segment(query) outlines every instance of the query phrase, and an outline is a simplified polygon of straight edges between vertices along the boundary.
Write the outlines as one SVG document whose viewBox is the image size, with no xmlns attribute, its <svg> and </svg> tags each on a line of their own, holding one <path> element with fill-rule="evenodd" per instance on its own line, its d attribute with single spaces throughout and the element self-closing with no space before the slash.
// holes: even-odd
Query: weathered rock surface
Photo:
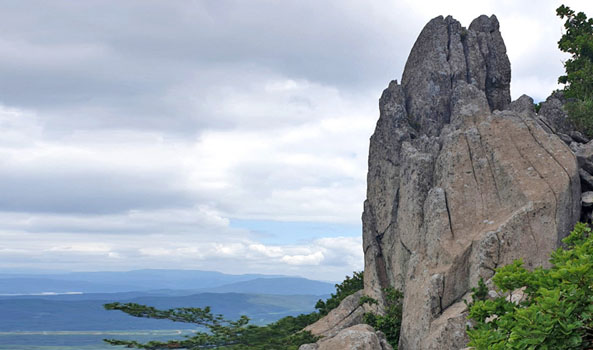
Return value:
<svg viewBox="0 0 593 350">
<path fill-rule="evenodd" d="M 589 142 L 581 146 L 576 153 L 576 155 L 579 167 L 590 173 L 593 173 L 593 142 Z"/>
<path fill-rule="evenodd" d="M 556 105 L 551 101 L 536 115 L 531 98 L 525 96 L 512 103 L 510 97 L 510 66 L 496 17 L 480 16 L 466 29 L 451 17 L 436 17 L 425 26 L 413 48 L 404 71 L 401 85 L 393 80 L 380 98 L 380 117 L 370 143 L 367 196 L 363 216 L 363 244 L 365 255 L 365 294 L 382 301 L 381 288 L 391 286 L 404 291 L 403 318 L 399 348 L 403 350 L 416 349 L 460 349 L 466 347 L 464 298 L 480 278 L 489 279 L 496 267 L 522 257 L 528 267 L 547 265 L 549 254 L 569 232 L 580 216 L 581 190 L 577 160 L 570 148 L 555 133 L 562 132 L 569 136 L 570 130 L 551 117 Z"/>
<path fill-rule="evenodd" d="M 338 307 L 331 311 L 327 315 L 316 322 L 306 327 L 304 330 L 309 331 L 314 335 L 326 338 L 334 336 L 342 330 L 349 327 L 362 323 L 364 311 L 359 302 L 364 291 L 361 290 L 345 298 Z"/>
<path fill-rule="evenodd" d="M 593 191 L 589 191 L 582 193 L 581 198 L 582 206 L 585 207 L 589 207 L 593 206 Z"/>
<path fill-rule="evenodd" d="M 541 121 L 545 123 L 554 133 L 559 133 L 568 134 L 574 130 L 574 126 L 568 119 L 567 114 L 563 107 L 566 101 L 562 92 L 556 91 L 547 98 L 545 102 L 542 102 L 540 110 L 538 114 Z"/>
<path fill-rule="evenodd" d="M 342 330 L 333 337 L 324 339 L 315 344 L 310 344 L 302 345 L 298 350 L 392 350 L 392 348 L 387 342 L 384 335 L 380 332 L 375 332 L 373 328 L 367 325 L 360 324 Z"/>
<path fill-rule="evenodd" d="M 455 81 L 463 81 L 475 85 L 485 93 L 488 103 L 492 110 L 504 110 L 511 102 L 509 87 L 511 70 L 504 43 L 500 34 L 498 20 L 482 16 L 473 21 L 468 30 L 462 27 L 459 22 L 450 17 L 438 17 L 430 21 L 422 31 L 409 56 L 402 78 L 402 86 L 406 97 L 405 106 L 410 125 L 430 136 L 437 136 L 444 125 L 450 123 L 451 113 L 451 101 Z"/>
</svg>

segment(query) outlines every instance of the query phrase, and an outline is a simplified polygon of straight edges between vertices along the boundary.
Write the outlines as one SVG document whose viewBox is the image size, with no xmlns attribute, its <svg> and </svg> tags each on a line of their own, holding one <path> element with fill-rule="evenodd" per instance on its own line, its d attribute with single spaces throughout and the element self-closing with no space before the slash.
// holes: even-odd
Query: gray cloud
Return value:
<svg viewBox="0 0 593 350">
<path fill-rule="evenodd" d="M 114 2 L 108 1 L 86 1 L 82 3 L 33 1 L 25 3 L 14 2 L 2 10 L 0 25 L 2 32 L 0 55 L 0 100 L 6 104 L 46 111 L 54 120 L 47 127 L 66 128 L 148 128 L 181 132 L 196 131 L 214 124 L 235 126 L 232 120 L 219 116 L 215 110 L 191 109 L 178 110 L 178 104 L 162 98 L 168 96 L 175 101 L 175 91 L 191 86 L 196 98 L 208 91 L 250 88 L 253 82 L 246 80 L 254 72 L 263 75 L 301 79 L 357 91 L 362 87 L 384 85 L 392 74 L 402 66 L 393 63 L 402 60 L 410 40 L 385 40 L 385 32 L 406 28 L 406 21 L 398 21 L 386 28 L 387 21 L 365 19 L 373 13 L 362 3 L 350 2 L 348 7 L 342 2 L 205 1 L 175 2 L 143 1 Z"/>
<path fill-rule="evenodd" d="M 57 173 L 32 173 L 4 172 L 0 177 L 0 211 L 60 213 L 101 214 L 123 212 L 133 209 L 146 209 L 180 207 L 192 206 L 195 199 L 188 193 L 170 188 L 163 187 L 171 178 L 157 178 L 145 179 L 142 175 L 136 176 L 129 173 L 113 173 L 109 172 L 72 174 L 57 171 Z"/>
<path fill-rule="evenodd" d="M 336 88 L 342 93 L 365 94 L 377 98 L 390 79 L 399 78 L 412 43 L 426 21 L 444 10 L 459 18 L 465 26 L 478 14 L 496 12 L 499 16 L 513 63 L 516 86 L 542 100 L 544 91 L 521 83 L 537 76 L 550 89 L 555 86 L 555 78 L 562 68 L 552 35 L 559 37 L 561 24 L 554 14 L 555 1 L 546 1 L 536 8 L 526 2 L 514 2 L 505 6 L 488 3 L 469 6 L 460 1 L 443 7 L 437 2 L 403 2 L 317 1 L 280 2 L 259 0 L 249 2 L 233 0 L 172 2 L 152 1 L 88 1 L 80 2 L 39 0 L 6 4 L 0 15 L 0 101 L 7 105 L 29 108 L 44 112 L 48 128 L 60 131 L 75 129 L 118 128 L 158 130 L 191 135 L 213 127 L 230 128 L 247 126 L 216 108 L 217 104 L 232 102 L 232 95 L 249 89 L 262 89 L 261 83 L 271 78 L 298 79 Z M 530 52 L 516 54 L 517 50 L 532 42 L 536 43 Z M 539 25 L 538 31 L 526 31 L 531 24 Z M 291 101 L 307 103 L 302 97 L 294 96 Z M 282 119 L 284 123 L 298 123 L 299 119 Z"/>
</svg>

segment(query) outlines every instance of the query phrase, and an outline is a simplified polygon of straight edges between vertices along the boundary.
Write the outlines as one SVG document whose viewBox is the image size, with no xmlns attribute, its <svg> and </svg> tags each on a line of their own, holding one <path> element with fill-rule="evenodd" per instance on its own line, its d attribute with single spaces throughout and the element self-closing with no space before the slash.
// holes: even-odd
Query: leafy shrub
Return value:
<svg viewBox="0 0 593 350">
<path fill-rule="evenodd" d="M 564 64 L 566 74 L 559 77 L 558 82 L 566 85 L 564 87 L 565 96 L 573 100 L 566 105 L 568 115 L 575 125 L 577 129 L 590 137 L 593 135 L 593 19 L 588 18 L 583 12 L 577 13 L 568 7 L 563 5 L 556 10 L 557 14 L 561 19 L 565 19 L 564 27 L 565 31 L 558 43 L 559 49 L 564 52 L 571 54 L 571 58 L 565 61 Z"/>
<path fill-rule="evenodd" d="M 593 99 L 586 99 L 580 100 L 576 100 L 570 101 L 565 104 L 565 107 L 570 120 L 572 121 L 575 126 L 575 128 L 584 134 L 590 137 L 593 137 Z"/>
<path fill-rule="evenodd" d="M 353 277 L 346 276 L 345 280 L 341 283 L 335 285 L 336 289 L 336 293 L 332 293 L 330 298 L 325 301 L 321 300 L 321 299 L 316 303 L 315 307 L 322 316 L 326 315 L 340 304 L 342 300 L 360 290 L 364 288 L 363 272 L 361 271 L 359 272 L 353 272 Z"/>
<path fill-rule="evenodd" d="M 480 300 L 483 301 L 487 299 L 488 295 L 488 288 L 483 279 L 484 278 L 480 278 L 478 284 L 478 286 L 476 287 L 471 288 L 472 295 L 471 302 L 468 303 L 466 299 L 464 302 L 467 306 L 469 308 L 471 308 L 475 303 L 475 302 Z"/>
<path fill-rule="evenodd" d="M 475 325 L 467 331 L 470 339 L 469 345 L 479 349 L 591 349 L 593 345 L 593 240 L 590 227 L 582 223 L 578 223 L 570 235 L 563 241 L 567 248 L 560 248 L 551 254 L 552 267 L 548 269 L 540 268 L 530 271 L 524 269 L 521 259 L 498 269 L 492 280 L 501 296 L 490 300 L 476 300 L 470 308 L 469 315 Z"/>
<path fill-rule="evenodd" d="M 383 289 L 385 300 L 385 315 L 378 315 L 374 313 L 365 313 L 364 318 L 364 323 L 371 325 L 376 330 L 382 331 L 386 336 L 387 340 L 394 349 L 397 350 L 398 346 L 401 325 L 402 317 L 402 304 L 403 294 L 399 291 L 391 287 Z M 361 304 L 367 303 L 376 304 L 376 300 L 367 296 L 363 296 L 360 301 Z"/>
</svg>

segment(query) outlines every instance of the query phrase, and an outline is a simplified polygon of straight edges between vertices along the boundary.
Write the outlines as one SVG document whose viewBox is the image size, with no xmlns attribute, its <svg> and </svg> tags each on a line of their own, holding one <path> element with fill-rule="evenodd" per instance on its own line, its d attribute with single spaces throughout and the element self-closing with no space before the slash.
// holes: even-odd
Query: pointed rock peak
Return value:
<svg viewBox="0 0 593 350">
<path fill-rule="evenodd" d="M 405 105 L 410 123 L 419 131 L 428 135 L 438 136 L 443 126 L 451 122 L 452 111 L 456 109 L 452 104 L 452 97 L 460 82 L 473 85 L 479 89 L 487 99 L 490 110 L 504 110 L 510 105 L 510 84 L 511 72 L 504 42 L 500 33 L 498 20 L 494 15 L 489 17 L 484 15 L 475 19 L 467 30 L 451 16 L 444 18 L 440 16 L 434 18 L 423 28 L 409 55 L 402 78 L 402 85 L 405 98 Z"/>
<path fill-rule="evenodd" d="M 499 30 L 499 23 L 497 17 L 493 15 L 489 17 L 485 15 L 481 15 L 472 21 L 469 27 L 470 30 L 487 33 L 492 33 Z"/>
</svg>

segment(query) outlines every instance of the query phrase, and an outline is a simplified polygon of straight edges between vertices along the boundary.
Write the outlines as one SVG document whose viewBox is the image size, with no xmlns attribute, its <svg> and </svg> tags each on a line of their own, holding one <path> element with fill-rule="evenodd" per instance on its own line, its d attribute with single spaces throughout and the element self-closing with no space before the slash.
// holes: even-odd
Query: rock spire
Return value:
<svg viewBox="0 0 593 350">
<path fill-rule="evenodd" d="M 557 247 L 580 217 L 582 200 L 586 220 L 593 218 L 593 144 L 581 135 L 572 131 L 562 107 L 562 97 L 554 94 L 543 105 L 539 115 L 535 112 L 533 100 L 526 95 L 511 103 L 510 90 L 511 68 L 496 16 L 479 16 L 466 29 L 452 17 L 435 17 L 424 27 L 410 53 L 400 84 L 393 80 L 384 91 L 379 102 L 380 117 L 370 141 L 366 198 L 363 215 L 363 246 L 365 258 L 364 294 L 380 301 L 362 311 L 357 301 L 363 293 L 352 296 L 309 330 L 326 338 L 315 344 L 304 345 L 301 349 L 358 349 L 359 339 L 371 339 L 365 349 L 390 350 L 381 333 L 372 334 L 368 328 L 356 326 L 365 311 L 382 312 L 383 289 L 391 286 L 404 292 L 402 325 L 399 350 L 458 350 L 466 347 L 467 308 L 463 300 L 469 298 L 471 290 L 482 277 L 490 287 L 495 268 L 522 257 L 527 268 L 548 265 L 549 253 Z M 590 191 L 581 198 L 581 180 Z"/>
<path fill-rule="evenodd" d="M 393 80 L 380 98 L 380 117 L 370 143 L 367 196 L 363 216 L 363 241 L 365 256 L 365 294 L 381 300 L 381 289 L 390 286 L 402 290 L 405 294 L 400 350 L 429 349 L 460 349 L 465 347 L 466 308 L 463 301 L 480 278 L 490 279 L 496 267 L 522 257 L 528 267 L 546 265 L 549 254 L 568 233 L 580 215 L 580 184 L 575 155 L 556 135 L 547 133 L 537 121 L 532 101 L 520 100 L 510 103 L 510 64 L 496 17 L 479 16 L 466 29 L 451 17 L 435 17 L 423 29 L 408 58 L 400 85 Z"/>
</svg>

